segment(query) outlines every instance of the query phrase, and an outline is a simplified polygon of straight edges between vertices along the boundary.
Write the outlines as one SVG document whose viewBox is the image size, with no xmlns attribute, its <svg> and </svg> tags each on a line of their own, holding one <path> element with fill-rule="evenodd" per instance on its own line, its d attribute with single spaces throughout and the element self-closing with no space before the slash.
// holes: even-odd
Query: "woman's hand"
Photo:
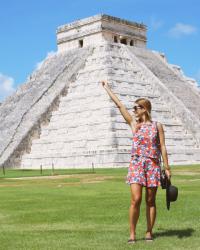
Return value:
<svg viewBox="0 0 200 250">
<path fill-rule="evenodd" d="M 109 87 L 108 84 L 107 80 L 102 80 L 101 83 L 102 81 L 102 85 L 105 89 L 105 87 Z"/>
<path fill-rule="evenodd" d="M 170 169 L 165 169 L 165 173 L 168 179 L 172 178 L 171 177 L 171 173 Z"/>
<path fill-rule="evenodd" d="M 131 129 L 134 125 L 132 124 L 133 120 L 132 116 L 131 116 L 126 108 L 121 102 L 118 98 L 113 92 L 111 88 L 109 86 L 107 80 L 103 80 L 101 81 L 102 85 L 114 103 L 116 104 L 117 108 L 119 108 L 120 113 L 121 113 L 125 120 L 131 127 Z"/>
</svg>

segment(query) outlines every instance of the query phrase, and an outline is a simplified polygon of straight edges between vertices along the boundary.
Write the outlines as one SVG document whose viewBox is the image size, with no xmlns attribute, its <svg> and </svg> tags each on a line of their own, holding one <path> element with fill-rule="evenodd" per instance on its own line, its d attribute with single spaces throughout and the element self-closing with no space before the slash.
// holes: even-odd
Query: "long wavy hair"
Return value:
<svg viewBox="0 0 200 250">
<path fill-rule="evenodd" d="M 144 98 L 140 98 L 138 99 L 134 102 L 141 106 L 145 108 L 145 113 L 146 119 L 150 120 L 150 122 L 152 118 L 151 117 L 151 113 L 152 107 L 151 103 L 148 99 Z"/>
</svg>

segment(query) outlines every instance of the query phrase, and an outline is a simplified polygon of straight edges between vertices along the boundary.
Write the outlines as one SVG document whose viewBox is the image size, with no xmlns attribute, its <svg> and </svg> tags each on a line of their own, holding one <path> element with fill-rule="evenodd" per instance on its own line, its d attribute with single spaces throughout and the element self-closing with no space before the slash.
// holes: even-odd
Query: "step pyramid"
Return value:
<svg viewBox="0 0 200 250">
<path fill-rule="evenodd" d="M 145 97 L 151 100 L 153 108 L 152 114 L 153 120 L 163 123 L 166 137 L 166 142 L 170 164 L 188 164 L 200 162 L 200 122 L 199 111 L 200 93 L 198 87 L 193 85 L 171 65 L 165 59 L 161 54 L 146 49 L 146 26 L 106 15 L 97 15 L 58 28 L 57 33 L 58 53 L 45 60 L 41 67 L 33 73 L 28 81 L 24 84 L 0 106 L 0 166 L 30 169 L 38 169 L 41 165 L 45 168 L 79 168 L 102 167 L 117 167 L 128 166 L 130 160 L 131 142 L 131 130 L 125 122 L 114 104 L 110 99 L 101 84 L 101 79 L 107 79 L 115 93 L 131 112 L 134 100 L 140 97 Z"/>
</svg>

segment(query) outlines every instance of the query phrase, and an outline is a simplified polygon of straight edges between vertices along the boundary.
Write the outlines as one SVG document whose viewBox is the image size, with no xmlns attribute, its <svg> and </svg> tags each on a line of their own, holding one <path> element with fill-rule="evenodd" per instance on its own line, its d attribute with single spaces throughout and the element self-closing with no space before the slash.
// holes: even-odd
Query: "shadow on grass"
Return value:
<svg viewBox="0 0 200 250">
<path fill-rule="evenodd" d="M 182 238 L 189 237 L 193 236 L 192 235 L 195 231 L 195 230 L 191 228 L 186 228 L 188 229 L 177 230 L 179 229 L 175 230 L 174 229 L 170 230 L 166 230 L 161 232 L 155 232 L 154 235 L 155 238 L 162 237 L 167 237 L 176 236 L 181 239 Z"/>
</svg>

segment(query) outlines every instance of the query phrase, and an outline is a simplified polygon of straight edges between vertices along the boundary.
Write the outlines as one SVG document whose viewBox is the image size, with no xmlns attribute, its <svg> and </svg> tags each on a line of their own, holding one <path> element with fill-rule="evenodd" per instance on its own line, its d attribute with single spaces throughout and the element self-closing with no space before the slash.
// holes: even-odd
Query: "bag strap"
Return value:
<svg viewBox="0 0 200 250">
<path fill-rule="evenodd" d="M 159 160 L 160 162 L 161 170 L 164 170 L 163 161 L 162 160 L 161 153 L 161 149 L 160 151 L 160 156 Z M 158 126 L 156 121 L 157 136 L 159 143 L 160 148 L 161 147 L 160 140 Z"/>
</svg>

